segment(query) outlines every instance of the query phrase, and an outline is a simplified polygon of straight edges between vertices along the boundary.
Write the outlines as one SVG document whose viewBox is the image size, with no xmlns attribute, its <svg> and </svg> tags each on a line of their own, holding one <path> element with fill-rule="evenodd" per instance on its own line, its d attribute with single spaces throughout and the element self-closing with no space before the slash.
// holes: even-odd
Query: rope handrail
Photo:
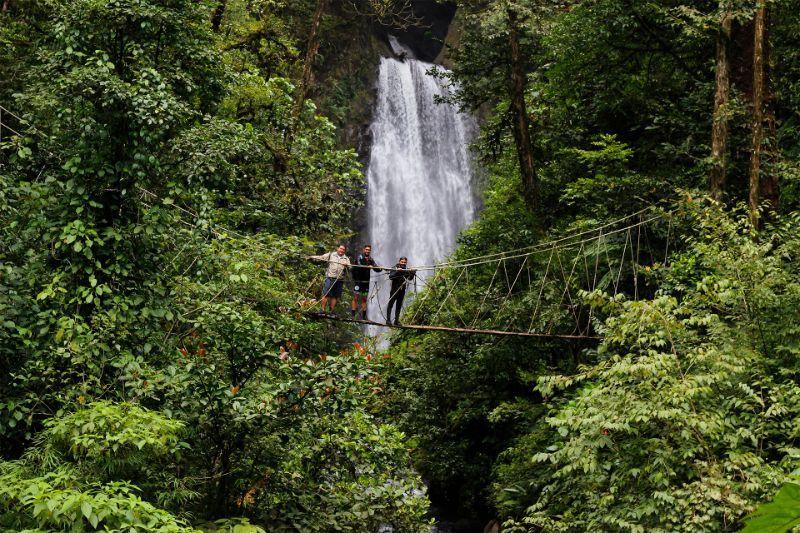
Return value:
<svg viewBox="0 0 800 533">
<path fill-rule="evenodd" d="M 406 269 L 398 269 L 394 267 L 362 265 L 351 263 L 349 267 L 386 271 L 408 270 L 415 271 L 433 271 L 447 267 L 452 268 L 468 267 L 508 260 L 518 259 L 530 256 L 540 252 L 548 252 L 552 250 L 567 249 L 595 241 L 596 237 L 591 237 L 572 242 L 564 242 L 574 238 L 601 231 L 618 223 L 634 217 L 654 208 L 654 206 L 650 206 L 635 213 L 600 226 L 596 228 L 542 243 L 512 250 L 468 258 L 460 261 L 441 262 L 428 265 L 411 265 Z M 662 218 L 664 214 L 658 214 L 651 217 L 609 232 L 601 233 L 605 237 L 623 232 Z M 339 263 L 335 261 L 320 259 L 308 255 L 307 259 L 323 263 Z"/>
<path fill-rule="evenodd" d="M 3 112 L 12 116 L 18 120 L 22 122 L 25 122 L 25 120 L 11 111 L 4 107 L 5 106 L 0 105 L 0 110 L 4 111 Z"/>
<path fill-rule="evenodd" d="M 21 122 L 25 122 L 22 118 L 0 105 L 0 140 L 2 140 L 2 128 L 10 131 L 17 136 L 22 137 L 23 135 L 18 131 L 3 121 L 3 115 L 7 114 L 15 118 Z"/>
<path fill-rule="evenodd" d="M 465 261 L 470 261 L 478 259 L 500 258 L 508 254 L 516 254 L 527 250 L 540 249 L 548 249 L 553 245 L 571 239 L 598 231 L 606 228 L 639 215 L 647 211 L 655 208 L 655 206 L 651 205 L 629 215 L 625 216 L 592 229 L 573 234 L 557 239 L 506 251 L 478 256 L 461 261 L 442 262 L 431 265 L 424 266 L 437 267 L 455 265 L 457 266 Z"/>
</svg>

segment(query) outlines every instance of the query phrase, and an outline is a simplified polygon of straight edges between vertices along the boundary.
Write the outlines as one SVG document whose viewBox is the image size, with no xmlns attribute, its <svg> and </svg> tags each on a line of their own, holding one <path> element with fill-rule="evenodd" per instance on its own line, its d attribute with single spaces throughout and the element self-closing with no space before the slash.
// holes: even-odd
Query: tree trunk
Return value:
<svg viewBox="0 0 800 533">
<path fill-rule="evenodd" d="M 313 80 L 313 64 L 319 48 L 319 29 L 323 15 L 327 5 L 327 0 L 318 0 L 309 33 L 306 55 L 304 60 L 302 76 L 300 83 L 293 113 L 294 117 L 297 118 L 301 112 L 310 86 Z"/>
<path fill-rule="evenodd" d="M 749 169 L 749 205 L 751 222 L 755 227 L 759 227 L 759 208 L 761 196 L 761 159 L 764 136 L 764 43 L 766 11 L 763 6 L 757 10 L 754 21 L 753 60 L 752 67 L 753 71 L 752 100 L 752 121 L 751 154 Z"/>
<path fill-rule="evenodd" d="M 212 14 L 211 21 L 212 30 L 215 32 L 219 31 L 221 24 L 226 8 L 227 4 L 227 0 L 219 0 Z"/>
<path fill-rule="evenodd" d="M 774 162 L 778 156 L 776 142 L 777 137 L 775 111 L 775 96 L 772 85 L 771 78 L 770 60 L 771 54 L 770 40 L 771 12 L 765 8 L 763 22 L 764 27 L 763 40 L 763 94 L 763 123 L 765 128 L 766 144 L 762 143 L 762 153 L 769 162 Z M 762 206 L 770 216 L 779 210 L 780 188 L 778 177 L 771 164 L 767 169 L 762 169 L 760 179 L 760 194 L 763 204 Z"/>
<path fill-rule="evenodd" d="M 223 516 L 227 514 L 227 506 L 229 495 L 229 481 L 231 465 L 231 458 L 232 450 L 224 443 L 219 456 L 219 467 L 217 473 L 217 478 L 216 493 L 214 497 L 214 512 L 215 516 Z"/>
<path fill-rule="evenodd" d="M 531 139 L 529 119 L 526 107 L 525 96 L 527 80 L 519 43 L 519 28 L 517 15 L 511 8 L 506 11 L 509 27 L 509 42 L 511 57 L 510 96 L 514 138 L 518 156 L 524 196 L 527 205 L 534 211 L 539 211 L 540 199 L 539 184 L 534 161 Z"/>
<path fill-rule="evenodd" d="M 726 10 L 723 14 L 716 41 L 715 80 L 715 95 L 713 117 L 711 149 L 712 165 L 709 181 L 710 195 L 717 200 L 721 200 L 723 195 L 727 178 L 729 125 L 728 110 L 731 83 L 730 78 L 731 69 L 730 62 L 730 42 L 732 23 L 731 12 Z"/>
</svg>

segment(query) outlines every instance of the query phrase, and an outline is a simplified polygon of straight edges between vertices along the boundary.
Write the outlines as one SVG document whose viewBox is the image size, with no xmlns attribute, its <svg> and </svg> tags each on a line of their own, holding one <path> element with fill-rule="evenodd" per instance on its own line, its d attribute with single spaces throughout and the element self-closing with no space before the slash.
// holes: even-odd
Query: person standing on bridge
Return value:
<svg viewBox="0 0 800 533">
<path fill-rule="evenodd" d="M 407 268 L 407 257 L 401 257 L 396 265 L 394 270 L 390 273 L 389 278 L 391 281 L 391 287 L 390 298 L 388 303 L 386 320 L 388 325 L 392 324 L 391 319 L 392 307 L 395 306 L 394 325 L 400 326 L 399 317 L 408 283 L 415 278 L 416 271 Z"/>
<path fill-rule="evenodd" d="M 367 313 L 367 302 L 370 286 L 371 270 L 379 272 L 383 269 L 377 267 L 375 262 L 371 255 L 371 245 L 366 245 L 356 259 L 351 271 L 354 284 L 353 291 L 353 298 L 351 304 L 351 316 L 355 320 L 358 307 L 360 300 L 361 316 L 364 321 L 368 320 Z"/>
<path fill-rule="evenodd" d="M 343 281 L 350 263 L 349 258 L 345 255 L 346 249 L 346 245 L 340 244 L 335 251 L 316 256 L 309 256 L 310 260 L 322 261 L 327 262 L 327 266 L 321 303 L 322 309 L 322 313 L 326 315 L 326 309 L 332 316 L 338 301 L 342 297 Z"/>
</svg>

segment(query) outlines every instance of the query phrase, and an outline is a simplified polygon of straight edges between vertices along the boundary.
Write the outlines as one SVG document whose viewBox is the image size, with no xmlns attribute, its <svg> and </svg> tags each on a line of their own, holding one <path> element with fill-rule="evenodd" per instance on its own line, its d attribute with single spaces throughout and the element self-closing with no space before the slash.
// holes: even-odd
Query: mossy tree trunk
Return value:
<svg viewBox="0 0 800 533">
<path fill-rule="evenodd" d="M 294 112 L 295 118 L 299 116 L 308 93 L 308 90 L 313 81 L 313 66 L 320 44 L 319 31 L 322 19 L 328 4 L 328 0 L 317 0 L 316 6 L 309 32 L 306 54 L 304 59 L 302 75 L 298 89 Z"/>
<path fill-rule="evenodd" d="M 748 201 L 753 225 L 760 225 L 760 209 L 764 209 L 769 213 L 777 210 L 779 201 L 779 185 L 777 176 L 764 162 L 774 151 L 769 147 L 774 145 L 775 119 L 772 103 L 774 97 L 771 90 L 768 64 L 769 52 L 768 34 L 769 14 L 765 5 L 761 4 L 755 15 L 753 22 L 752 87 L 752 101 L 751 152 L 749 168 L 749 196 Z M 769 134 L 768 139 L 765 132 Z"/>
<path fill-rule="evenodd" d="M 730 60 L 730 43 L 732 24 L 732 14 L 728 8 L 723 7 L 721 21 L 716 40 L 715 77 L 715 92 L 712 133 L 711 150 L 712 166 L 709 179 L 709 188 L 711 196 L 717 200 L 721 200 L 723 195 L 727 179 L 729 124 L 729 107 L 731 83 L 730 75 L 731 71 Z"/>
<path fill-rule="evenodd" d="M 507 7 L 506 11 L 509 33 L 510 63 L 510 84 L 511 110 L 513 126 L 513 134 L 519 161 L 523 192 L 527 206 L 534 211 L 538 211 L 540 206 L 540 195 L 539 184 L 535 166 L 531 139 L 529 118 L 526 107 L 525 96 L 527 81 L 524 65 L 524 59 L 521 54 L 519 41 L 520 25 L 517 14 L 512 8 Z"/>
</svg>

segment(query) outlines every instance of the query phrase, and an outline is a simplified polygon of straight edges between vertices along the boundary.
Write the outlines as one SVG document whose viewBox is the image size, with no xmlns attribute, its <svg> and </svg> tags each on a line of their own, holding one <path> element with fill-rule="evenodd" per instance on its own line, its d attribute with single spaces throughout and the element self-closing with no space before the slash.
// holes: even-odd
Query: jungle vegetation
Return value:
<svg viewBox="0 0 800 533">
<path fill-rule="evenodd" d="M 443 517 L 502 522 L 503 531 L 684 531 L 789 530 L 800 522 L 800 154 L 800 11 L 795 0 L 459 0 L 446 47 L 453 103 L 481 119 L 474 152 L 481 170 L 483 207 L 475 223 L 461 234 L 454 258 L 469 258 L 556 239 L 652 207 L 670 218 L 669 234 L 655 235 L 642 270 L 620 281 L 643 288 L 637 299 L 574 287 L 580 306 L 591 310 L 595 343 L 401 332 L 386 351 L 360 339 L 358 328 L 310 321 L 303 311 L 321 272 L 302 259 L 358 232 L 357 211 L 364 200 L 363 166 L 345 130 L 361 119 L 371 65 L 364 50 L 375 28 L 405 28 L 423 23 L 406 0 L 6 0 L 0 3 L 0 394 L 0 529 L 15 531 L 376 531 L 390 524 L 397 532 L 430 531 L 432 503 Z M 486 322 L 527 323 L 537 302 L 514 292 L 503 307 L 476 308 Z M 573 326 L 567 313 L 556 309 L 547 318 L 556 330 Z M 494 300 L 489 274 L 473 281 Z M 546 264 L 533 263 L 531 276 L 545 278 Z M 444 275 L 428 291 L 456 285 Z"/>
</svg>

